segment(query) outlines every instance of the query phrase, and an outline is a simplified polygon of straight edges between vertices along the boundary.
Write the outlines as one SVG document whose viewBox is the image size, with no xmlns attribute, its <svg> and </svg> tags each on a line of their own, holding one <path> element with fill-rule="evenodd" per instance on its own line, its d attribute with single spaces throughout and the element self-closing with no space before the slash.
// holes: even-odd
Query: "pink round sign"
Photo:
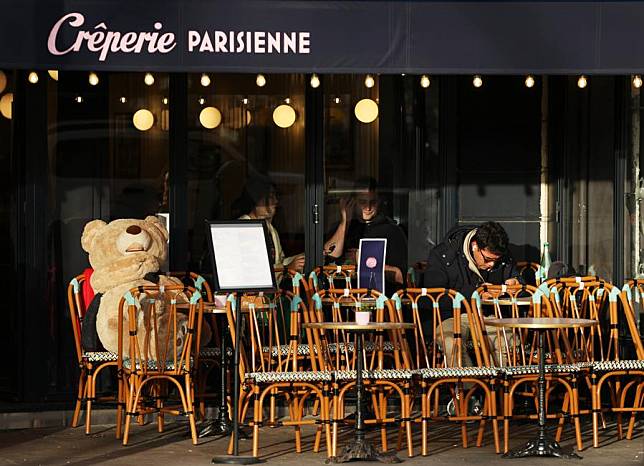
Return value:
<svg viewBox="0 0 644 466">
<path fill-rule="evenodd" d="M 368 268 L 375 268 L 377 264 L 377 259 L 374 257 L 371 257 L 367 258 L 365 263 Z"/>
</svg>

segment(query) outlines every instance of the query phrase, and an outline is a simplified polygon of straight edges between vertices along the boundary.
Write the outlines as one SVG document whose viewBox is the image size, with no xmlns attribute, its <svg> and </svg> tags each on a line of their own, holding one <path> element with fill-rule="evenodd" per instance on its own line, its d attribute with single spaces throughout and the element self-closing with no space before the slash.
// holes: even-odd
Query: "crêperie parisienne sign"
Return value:
<svg viewBox="0 0 644 466">
<path fill-rule="evenodd" d="M 111 30 L 104 21 L 94 26 L 87 25 L 84 15 L 76 11 L 65 15 L 56 22 L 50 31 L 47 43 L 48 50 L 52 55 L 59 56 L 85 51 L 96 54 L 100 62 L 105 62 L 109 55 L 117 53 L 131 54 L 166 54 L 172 52 L 177 46 L 177 38 L 174 32 L 164 30 L 162 22 L 154 22 L 150 31 L 119 31 Z M 219 30 L 203 31 L 187 29 L 186 49 L 187 53 L 272 54 L 310 54 L 311 33 L 307 31 L 225 31 Z M 62 32 L 72 32 L 64 35 L 74 38 L 71 42 L 59 37 Z"/>
</svg>

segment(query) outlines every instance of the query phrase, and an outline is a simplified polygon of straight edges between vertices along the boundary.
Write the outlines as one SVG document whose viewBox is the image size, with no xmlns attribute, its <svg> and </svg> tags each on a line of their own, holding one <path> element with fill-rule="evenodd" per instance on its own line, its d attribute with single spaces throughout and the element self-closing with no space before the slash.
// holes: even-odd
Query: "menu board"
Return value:
<svg viewBox="0 0 644 466">
<path fill-rule="evenodd" d="M 385 283 L 384 274 L 386 251 L 387 239 L 368 238 L 360 239 L 358 257 L 358 287 L 380 291 L 381 293 L 385 292 Z"/>
<path fill-rule="evenodd" d="M 263 220 L 235 220 L 231 221 L 217 221 L 207 222 L 208 230 L 208 236 L 213 267 L 213 275 L 215 291 L 272 291 L 276 289 L 276 284 L 271 260 L 269 258 L 269 251 L 268 228 Z"/>
</svg>

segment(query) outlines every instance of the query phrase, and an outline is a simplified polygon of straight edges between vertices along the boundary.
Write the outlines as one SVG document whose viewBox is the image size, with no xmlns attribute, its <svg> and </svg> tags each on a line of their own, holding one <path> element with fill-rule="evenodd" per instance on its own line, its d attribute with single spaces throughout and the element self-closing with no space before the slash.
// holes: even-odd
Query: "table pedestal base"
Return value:
<svg viewBox="0 0 644 466">
<path fill-rule="evenodd" d="M 386 452 L 382 453 L 378 452 L 374 446 L 368 441 L 364 439 L 356 439 L 356 441 L 345 446 L 339 455 L 328 459 L 326 463 L 341 463 L 348 462 L 352 460 L 371 461 L 377 461 L 389 464 L 402 462 L 393 452 L 389 453 Z"/>
<path fill-rule="evenodd" d="M 572 451 L 568 452 L 562 450 L 558 442 L 549 436 L 544 436 L 528 442 L 521 448 L 509 451 L 502 456 L 505 458 L 517 458 L 538 456 L 539 457 L 557 457 L 567 459 L 581 459 L 581 457 Z"/>
<path fill-rule="evenodd" d="M 198 438 L 201 438 L 213 435 L 215 436 L 224 435 L 228 435 L 232 433 L 233 428 L 232 423 L 227 419 L 221 419 L 217 419 L 204 422 L 198 434 Z"/>
</svg>

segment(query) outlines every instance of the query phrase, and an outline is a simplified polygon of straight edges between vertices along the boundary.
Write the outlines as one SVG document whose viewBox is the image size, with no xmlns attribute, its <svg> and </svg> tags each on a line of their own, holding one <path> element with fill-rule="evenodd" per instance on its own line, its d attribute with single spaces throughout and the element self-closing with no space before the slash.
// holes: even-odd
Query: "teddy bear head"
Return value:
<svg viewBox="0 0 644 466">
<path fill-rule="evenodd" d="M 81 239 L 82 248 L 89 254 L 89 261 L 94 271 L 91 280 L 92 286 L 96 292 L 102 293 L 116 286 L 141 279 L 148 273 L 157 272 L 166 260 L 168 251 L 168 232 L 156 217 L 149 216 L 143 220 L 135 219 L 120 219 L 107 223 L 101 220 L 93 220 L 86 224 Z"/>
</svg>

